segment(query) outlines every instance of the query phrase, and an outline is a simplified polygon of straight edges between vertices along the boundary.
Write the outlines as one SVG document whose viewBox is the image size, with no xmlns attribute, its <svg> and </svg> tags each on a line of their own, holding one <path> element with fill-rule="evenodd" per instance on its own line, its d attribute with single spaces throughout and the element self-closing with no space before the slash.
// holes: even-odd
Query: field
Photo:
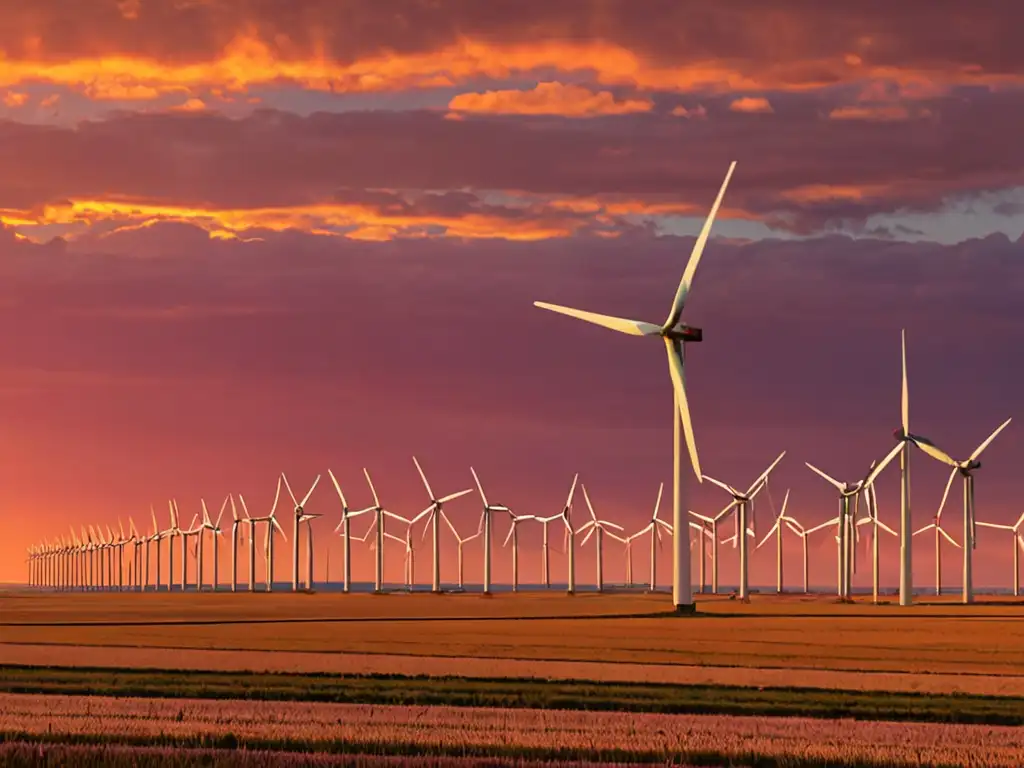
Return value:
<svg viewBox="0 0 1024 768">
<path fill-rule="evenodd" d="M 696 618 L 668 614 L 666 595 L 610 594 L 429 595 L 251 594 L 11 594 L 0 595 L 0 737 L 14 762 L 35 741 L 58 742 L 55 760 L 121 760 L 111 749 L 157 750 L 175 747 L 210 751 L 237 744 L 283 753 L 364 754 L 379 762 L 424 749 L 439 760 L 671 760 L 716 765 L 907 765 L 1024 765 L 1024 743 L 1006 726 L 1024 726 L 1024 604 L 1003 599 L 967 607 L 946 602 L 920 603 L 906 610 L 895 605 L 839 604 L 826 597 L 756 596 L 749 605 L 725 598 L 702 598 Z M 72 715 L 83 693 L 94 694 L 85 720 Z M 327 712 L 338 721 L 318 730 L 302 724 Z M 345 728 L 358 721 L 360 734 L 381 733 L 367 743 Z M 538 723 L 546 723 L 539 743 L 527 738 Z M 632 728 L 629 738 L 607 716 Z M 930 725 L 874 721 L 931 721 Z M 212 712 L 234 712 L 226 721 Z M 140 758 L 126 752 L 124 765 Z"/>
</svg>

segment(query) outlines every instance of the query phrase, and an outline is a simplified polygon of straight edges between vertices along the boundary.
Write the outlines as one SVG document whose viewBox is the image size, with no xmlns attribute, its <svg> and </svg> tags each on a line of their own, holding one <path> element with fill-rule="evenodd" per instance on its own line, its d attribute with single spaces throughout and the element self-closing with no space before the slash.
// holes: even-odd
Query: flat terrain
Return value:
<svg viewBox="0 0 1024 768">
<path fill-rule="evenodd" d="M 220 747 L 379 755 L 486 756 L 504 758 L 691 762 L 702 765 L 871 766 L 1019 766 L 1024 758 L 1024 730 L 1015 727 L 873 722 L 819 719 L 563 711 L 461 707 L 415 707 L 327 703 L 120 698 L 0 694 L 0 735 L 7 741 L 78 743 L 126 743 L 135 746 Z"/>
<path fill-rule="evenodd" d="M 0 664 L 357 673 L 386 673 L 781 686 L 1024 695 L 1024 603 L 1003 600 L 970 606 L 931 601 L 903 609 L 896 605 L 838 604 L 828 597 L 756 596 L 749 605 L 724 598 L 701 598 L 698 617 L 666 615 L 667 595 L 527 593 L 494 595 L 397 595 L 278 594 L 11 594 L 0 596 Z"/>
</svg>

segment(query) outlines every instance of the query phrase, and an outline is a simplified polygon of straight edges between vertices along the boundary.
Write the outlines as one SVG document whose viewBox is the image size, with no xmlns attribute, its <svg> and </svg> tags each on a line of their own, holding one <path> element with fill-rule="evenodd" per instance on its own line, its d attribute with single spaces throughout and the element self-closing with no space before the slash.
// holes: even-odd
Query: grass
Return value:
<svg viewBox="0 0 1024 768">
<path fill-rule="evenodd" d="M 609 684 L 589 682 L 556 682 L 531 679 L 476 679 L 388 676 L 354 676 L 193 672 L 179 671 L 0 667 L 0 693 L 21 693 L 143 697 L 324 702 L 428 706 L 433 705 L 696 714 L 716 714 L 984 724 L 997 725 L 1024 725 L 1024 698 L 836 691 L 795 687 L 760 689 L 746 687 Z"/>
</svg>

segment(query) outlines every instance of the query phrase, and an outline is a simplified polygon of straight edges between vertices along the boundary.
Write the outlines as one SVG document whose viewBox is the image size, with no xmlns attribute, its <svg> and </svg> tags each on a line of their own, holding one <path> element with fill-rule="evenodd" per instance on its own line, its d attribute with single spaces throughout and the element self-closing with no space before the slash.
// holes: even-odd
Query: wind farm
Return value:
<svg viewBox="0 0 1024 768">
<path fill-rule="evenodd" d="M 59 0 L 4 9 L 0 35 L 0 318 L 9 332 L 0 337 L 0 766 L 123 766 L 541 768 L 632 765 L 877 768 L 1024 766 L 1024 515 L 1019 490 L 1024 382 L 1024 151 L 1015 130 L 1024 108 L 1023 10 L 982 0 L 980 7 L 737 3 L 461 3 L 450 0 L 311 2 Z"/>
</svg>

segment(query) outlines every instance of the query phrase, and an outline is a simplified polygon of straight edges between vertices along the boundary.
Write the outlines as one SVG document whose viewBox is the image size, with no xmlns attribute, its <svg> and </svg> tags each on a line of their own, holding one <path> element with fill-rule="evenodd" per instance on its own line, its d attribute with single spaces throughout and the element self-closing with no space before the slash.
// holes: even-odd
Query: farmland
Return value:
<svg viewBox="0 0 1024 768">
<path fill-rule="evenodd" d="M 701 599 L 698 617 L 680 618 L 667 612 L 665 595 L 593 594 L 446 595 L 223 594 L 0 594 L 0 757 L 7 764 L 34 765 L 42 741 L 52 764 L 184 764 L 182 755 L 234 765 L 267 765 L 316 753 L 316 764 L 400 765 L 409 755 L 427 755 L 445 768 L 541 761 L 671 761 L 707 765 L 1017 765 L 1024 761 L 1024 621 L 1024 605 L 1004 600 L 966 607 L 942 601 L 902 609 L 894 605 L 838 604 L 827 598 L 756 596 L 748 605 L 724 598 Z"/>
<path fill-rule="evenodd" d="M 642 595 L 501 595 L 487 600 L 474 595 L 436 597 L 432 595 L 240 594 L 159 595 L 115 594 L 0 596 L 0 663 L 341 673 L 465 675 L 479 677 L 524 677 L 743 685 L 809 685 L 817 687 L 1020 695 L 1024 684 L 1024 605 L 1007 602 L 979 605 L 921 604 L 905 610 L 891 605 L 838 605 L 825 598 L 758 597 L 748 605 L 722 598 L 701 600 L 698 617 L 683 619 L 665 614 L 666 597 Z"/>
<path fill-rule="evenodd" d="M 0 699 L 0 732 L 9 740 L 94 744 L 108 741 L 139 746 L 222 747 L 381 755 L 416 754 L 538 759 L 644 761 L 676 759 L 714 765 L 842 765 L 885 766 L 934 765 L 982 766 L 1017 765 L 1024 754 L 1024 731 L 1015 727 L 905 724 L 787 718 L 516 710 L 463 707 L 420 707 L 243 701 L 219 702 L 184 699 L 127 699 L 1 694 Z"/>
</svg>

